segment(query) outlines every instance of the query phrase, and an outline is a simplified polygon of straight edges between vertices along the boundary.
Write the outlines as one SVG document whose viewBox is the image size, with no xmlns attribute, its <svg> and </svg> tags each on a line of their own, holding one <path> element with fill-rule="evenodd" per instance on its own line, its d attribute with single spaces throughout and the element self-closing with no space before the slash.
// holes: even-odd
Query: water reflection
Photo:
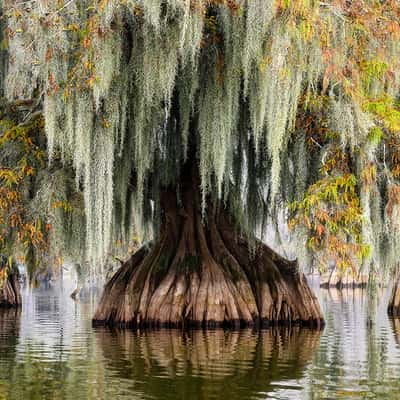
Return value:
<svg viewBox="0 0 400 400">
<path fill-rule="evenodd" d="M 308 379 L 306 384 L 303 399 L 338 399 L 342 398 L 361 399 L 369 398 L 376 399 L 395 400 L 399 399 L 400 383 L 400 349 L 396 344 L 386 310 L 389 292 L 385 289 L 380 289 L 371 294 L 364 289 L 351 289 L 339 291 L 335 289 L 322 290 L 319 294 L 326 320 L 326 325 L 319 349 L 312 365 L 308 372 Z"/>
<path fill-rule="evenodd" d="M 20 317 L 21 313 L 20 310 L 0 308 L 0 400 L 6 399 L 5 395 L 8 383 L 9 369 L 4 367 L 7 366 L 15 360 L 16 352 L 16 345 L 20 329 Z"/>
<path fill-rule="evenodd" d="M 290 330 L 240 331 L 195 331 L 184 333 L 177 330 L 147 331 L 115 331 L 91 328 L 91 319 L 96 303 L 96 296 L 90 293 L 78 303 L 71 300 L 69 295 L 75 286 L 71 285 L 24 293 L 23 311 L 0 310 L 0 400 L 57 399 L 215 399 L 225 400 L 248 399 L 303 399 L 307 400 L 348 398 L 355 399 L 398 399 L 400 391 L 400 320 L 389 320 L 386 311 L 388 293 L 384 290 L 376 292 L 374 296 L 368 296 L 365 290 L 322 290 L 318 293 L 327 323 L 324 332 L 295 329 Z"/>
<path fill-rule="evenodd" d="M 395 318 L 390 320 L 392 325 L 395 338 L 398 345 L 400 346 L 400 318 Z"/>
<path fill-rule="evenodd" d="M 9 308 L 0 308 L 0 348 L 4 347 L 8 347 L 10 340 L 14 343 L 18 336 L 20 327 L 20 323 L 21 309 Z"/>
<path fill-rule="evenodd" d="M 15 355 L 16 349 L 15 349 L 20 329 L 20 323 L 21 309 L 16 309 L 0 308 L 0 356 L 3 356 L 3 354 L 9 354 L 9 358 Z M 0 373 L 1 371 L 1 364 L 4 358 L 0 357 Z"/>
<path fill-rule="evenodd" d="M 107 369 L 113 370 L 119 379 L 128 384 L 134 383 L 134 391 L 140 393 L 143 398 L 166 399 L 186 398 L 191 399 L 222 399 L 265 398 L 265 394 L 278 387 L 282 394 L 286 388 L 290 390 L 299 388 L 295 380 L 303 377 L 306 365 L 310 362 L 319 342 L 320 332 L 300 329 L 284 330 L 269 330 L 258 332 L 247 330 L 231 332 L 219 330 L 210 332 L 198 331 L 183 333 L 174 330 L 137 333 L 129 331 L 111 331 L 102 329 L 96 331 L 96 336 L 102 349 Z"/>
</svg>

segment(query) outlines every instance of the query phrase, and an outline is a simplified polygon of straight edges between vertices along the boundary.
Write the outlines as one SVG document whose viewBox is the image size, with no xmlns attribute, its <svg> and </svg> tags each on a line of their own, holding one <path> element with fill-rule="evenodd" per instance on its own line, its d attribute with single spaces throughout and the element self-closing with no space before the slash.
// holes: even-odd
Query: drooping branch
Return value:
<svg viewBox="0 0 400 400">
<path fill-rule="evenodd" d="M 8 41 L 10 61 L 0 74 L 8 99 L 33 97 L 42 91 L 46 133 L 50 161 L 58 156 L 74 167 L 78 187 L 83 188 L 87 258 L 102 266 L 115 243 L 127 242 L 135 229 L 144 231 L 161 213 L 158 202 L 160 188 L 178 180 L 194 127 L 204 212 L 207 195 L 215 194 L 218 201 L 226 201 L 244 226 L 255 232 L 268 212 L 280 212 L 290 200 L 300 200 L 312 184 L 321 184 L 326 174 L 335 179 L 351 174 L 355 179 L 356 194 L 351 200 L 356 211 L 357 226 L 349 231 L 355 240 L 348 239 L 346 230 L 336 229 L 337 219 L 348 221 L 334 193 L 327 200 L 332 213 L 323 225 L 310 222 L 308 230 L 298 229 L 300 242 L 321 244 L 322 250 L 350 248 L 350 252 L 371 265 L 390 265 L 395 258 L 399 236 L 395 213 L 382 213 L 380 208 L 394 192 L 388 186 L 400 186 L 398 153 L 399 109 L 397 98 L 399 91 L 399 8 L 392 2 L 373 3 L 373 13 L 367 0 L 363 9 L 358 2 L 343 2 L 334 6 L 319 2 L 267 2 L 260 0 L 241 2 L 162 0 L 127 2 L 108 0 L 106 5 L 84 0 L 60 5 L 55 2 L 22 2 L 15 13 L 15 1 L 4 2 L 0 20 L 2 37 Z M 326 155 L 336 149 L 346 149 L 347 163 Z M 383 223 L 387 220 L 392 225 L 389 230 Z"/>
</svg>

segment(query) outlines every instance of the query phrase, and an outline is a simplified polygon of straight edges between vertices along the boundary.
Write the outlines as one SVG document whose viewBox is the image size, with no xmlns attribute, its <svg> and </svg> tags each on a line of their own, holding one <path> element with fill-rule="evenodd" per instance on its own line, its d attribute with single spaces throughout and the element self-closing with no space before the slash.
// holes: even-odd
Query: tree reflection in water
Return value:
<svg viewBox="0 0 400 400">
<path fill-rule="evenodd" d="M 140 333 L 130 331 L 98 329 L 96 335 L 104 356 L 107 369 L 115 371 L 122 382 L 134 382 L 135 393 L 140 393 L 147 398 L 168 399 L 186 398 L 191 399 L 240 399 L 256 397 L 264 397 L 272 389 L 272 385 L 298 389 L 298 384 L 288 381 L 301 379 L 319 343 L 320 331 L 294 329 L 272 329 L 260 331 L 243 330 L 239 331 L 192 331 L 185 333 L 174 330 L 151 331 Z"/>
<path fill-rule="evenodd" d="M 391 319 L 391 322 L 394 334 L 396 341 L 396 342 L 400 347 L 400 318 L 395 318 Z"/>
<path fill-rule="evenodd" d="M 15 350 L 16 344 L 18 340 L 20 328 L 20 324 L 21 308 L 0 308 L 0 364 L 5 361 L 5 355 L 8 355 L 8 357 L 15 357 Z M 0 366 L 0 380 L 3 378 L 2 374 L 2 370 Z"/>
<path fill-rule="evenodd" d="M 49 290 L 34 290 L 25 293 L 22 312 L 14 310 L 0 310 L 0 400 L 40 400 L 44 399 L 77 400 L 207 399 L 230 400 L 264 399 L 309 400 L 352 398 L 357 400 L 367 398 L 390 400 L 398 400 L 400 391 L 400 319 L 389 320 L 386 311 L 388 296 L 385 290 L 380 290 L 372 297 L 364 290 L 321 290 L 318 294 L 324 309 L 327 325 L 322 333 L 296 328 L 289 330 L 192 331 L 184 333 L 178 330 L 144 331 L 114 331 L 92 328 L 91 319 L 96 304 L 95 297 L 83 298 L 78 304 L 69 298 L 73 286 Z"/>
<path fill-rule="evenodd" d="M 16 345 L 18 341 L 20 325 L 21 308 L 0 308 L 0 400 L 7 399 L 9 398 L 5 396 L 7 387 L 9 383 L 10 372 L 9 368 L 5 368 L 2 366 L 8 366 L 14 362 L 16 355 Z"/>
</svg>

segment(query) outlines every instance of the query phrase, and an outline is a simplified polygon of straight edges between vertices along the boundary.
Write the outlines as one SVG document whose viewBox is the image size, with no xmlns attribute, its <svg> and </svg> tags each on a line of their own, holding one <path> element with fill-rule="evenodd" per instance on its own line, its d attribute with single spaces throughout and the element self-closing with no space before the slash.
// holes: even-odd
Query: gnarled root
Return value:
<svg viewBox="0 0 400 400">
<path fill-rule="evenodd" d="M 259 325 L 300 323 L 320 327 L 323 323 L 323 317 L 317 300 L 311 291 L 303 274 L 299 272 L 297 263 L 287 261 L 260 242 L 252 258 L 246 239 L 237 236 L 228 217 L 221 212 L 207 215 L 207 224 L 203 221 L 196 205 L 197 201 L 191 190 L 186 190 L 179 206 L 174 193 L 166 193 L 162 200 L 165 216 L 160 238 L 154 245 L 143 247 L 128 260 L 107 284 L 94 318 L 94 323 L 99 324 L 140 327 L 145 326 L 188 326 L 205 327 L 228 326 L 233 327 Z"/>
<path fill-rule="evenodd" d="M 388 309 L 389 316 L 400 317 L 400 276 L 395 283 L 393 287 L 392 292 L 390 299 Z"/>
<path fill-rule="evenodd" d="M 0 307 L 17 307 L 22 304 L 21 291 L 19 282 L 18 277 L 18 272 L 13 270 L 8 276 L 0 285 Z"/>
</svg>

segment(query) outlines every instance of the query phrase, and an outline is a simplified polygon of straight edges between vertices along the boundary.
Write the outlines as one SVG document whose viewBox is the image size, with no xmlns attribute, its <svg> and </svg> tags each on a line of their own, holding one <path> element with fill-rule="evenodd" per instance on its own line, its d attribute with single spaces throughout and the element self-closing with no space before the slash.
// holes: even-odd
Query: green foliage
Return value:
<svg viewBox="0 0 400 400">
<path fill-rule="evenodd" d="M 333 261 L 338 268 L 344 269 L 351 268 L 356 269 L 358 264 L 370 256 L 371 247 L 363 242 L 362 232 L 363 214 L 357 190 L 357 178 L 353 174 L 326 176 L 309 187 L 301 201 L 296 201 L 290 204 L 289 209 L 295 217 L 288 224 L 293 227 L 302 222 L 309 231 L 308 248 L 318 255 L 320 261 L 324 267 Z"/>
<path fill-rule="evenodd" d="M 81 227 L 84 216 L 72 217 L 75 213 L 74 206 L 81 214 L 82 208 L 81 201 L 74 201 L 72 197 L 79 197 L 73 184 L 69 190 L 65 190 L 59 185 L 66 180 L 72 180 L 73 175 L 69 169 L 63 167 L 57 159 L 52 168 L 47 168 L 46 144 L 44 132 L 44 120 L 42 114 L 33 110 L 31 102 L 16 102 L 0 107 L 0 253 L 25 263 L 32 279 L 36 272 L 43 266 L 43 262 L 54 262 L 62 251 L 66 257 L 71 256 L 75 259 L 80 259 L 83 254 L 69 252 L 73 246 L 67 245 L 72 233 L 74 237 L 74 248 L 79 249 L 75 242 L 78 237 L 82 247 L 84 242 L 84 235 L 70 228 L 75 224 Z"/>
<path fill-rule="evenodd" d="M 132 226 L 143 230 L 159 219 L 158 195 L 161 188 L 177 184 L 184 161 L 190 156 L 197 160 L 204 208 L 206 196 L 214 196 L 228 205 L 249 232 L 259 232 L 269 216 L 276 216 L 288 201 L 298 201 L 292 210 L 304 215 L 312 213 L 310 202 L 333 216 L 339 211 L 338 221 L 324 221 L 326 237 L 359 246 L 353 253 L 363 260 L 367 255 L 363 234 L 371 245 L 371 254 L 378 254 L 383 212 L 380 203 L 385 197 L 386 185 L 396 178 L 398 163 L 396 137 L 400 128 L 399 106 L 395 100 L 400 88 L 399 9 L 397 3 L 363 0 L 359 3 L 347 2 L 224 0 L 85 0 L 77 2 L 15 2 L 6 0 L 4 5 L 7 18 L 9 51 L 13 61 L 8 64 L 5 91 L 9 99 L 43 96 L 46 134 L 50 161 L 60 159 L 74 166 L 77 187 L 83 189 L 88 257 L 102 264 L 116 241 L 127 241 L 132 235 Z"/>
<path fill-rule="evenodd" d="M 374 99 L 369 101 L 365 104 L 365 108 L 371 113 L 378 118 L 383 127 L 390 131 L 393 134 L 400 135 L 400 104 L 392 98 L 388 97 L 384 97 L 380 99 Z"/>
<path fill-rule="evenodd" d="M 368 141 L 373 144 L 376 145 L 377 145 L 381 142 L 384 137 L 384 133 L 382 129 L 376 126 L 374 126 L 370 131 L 368 135 Z"/>
</svg>

